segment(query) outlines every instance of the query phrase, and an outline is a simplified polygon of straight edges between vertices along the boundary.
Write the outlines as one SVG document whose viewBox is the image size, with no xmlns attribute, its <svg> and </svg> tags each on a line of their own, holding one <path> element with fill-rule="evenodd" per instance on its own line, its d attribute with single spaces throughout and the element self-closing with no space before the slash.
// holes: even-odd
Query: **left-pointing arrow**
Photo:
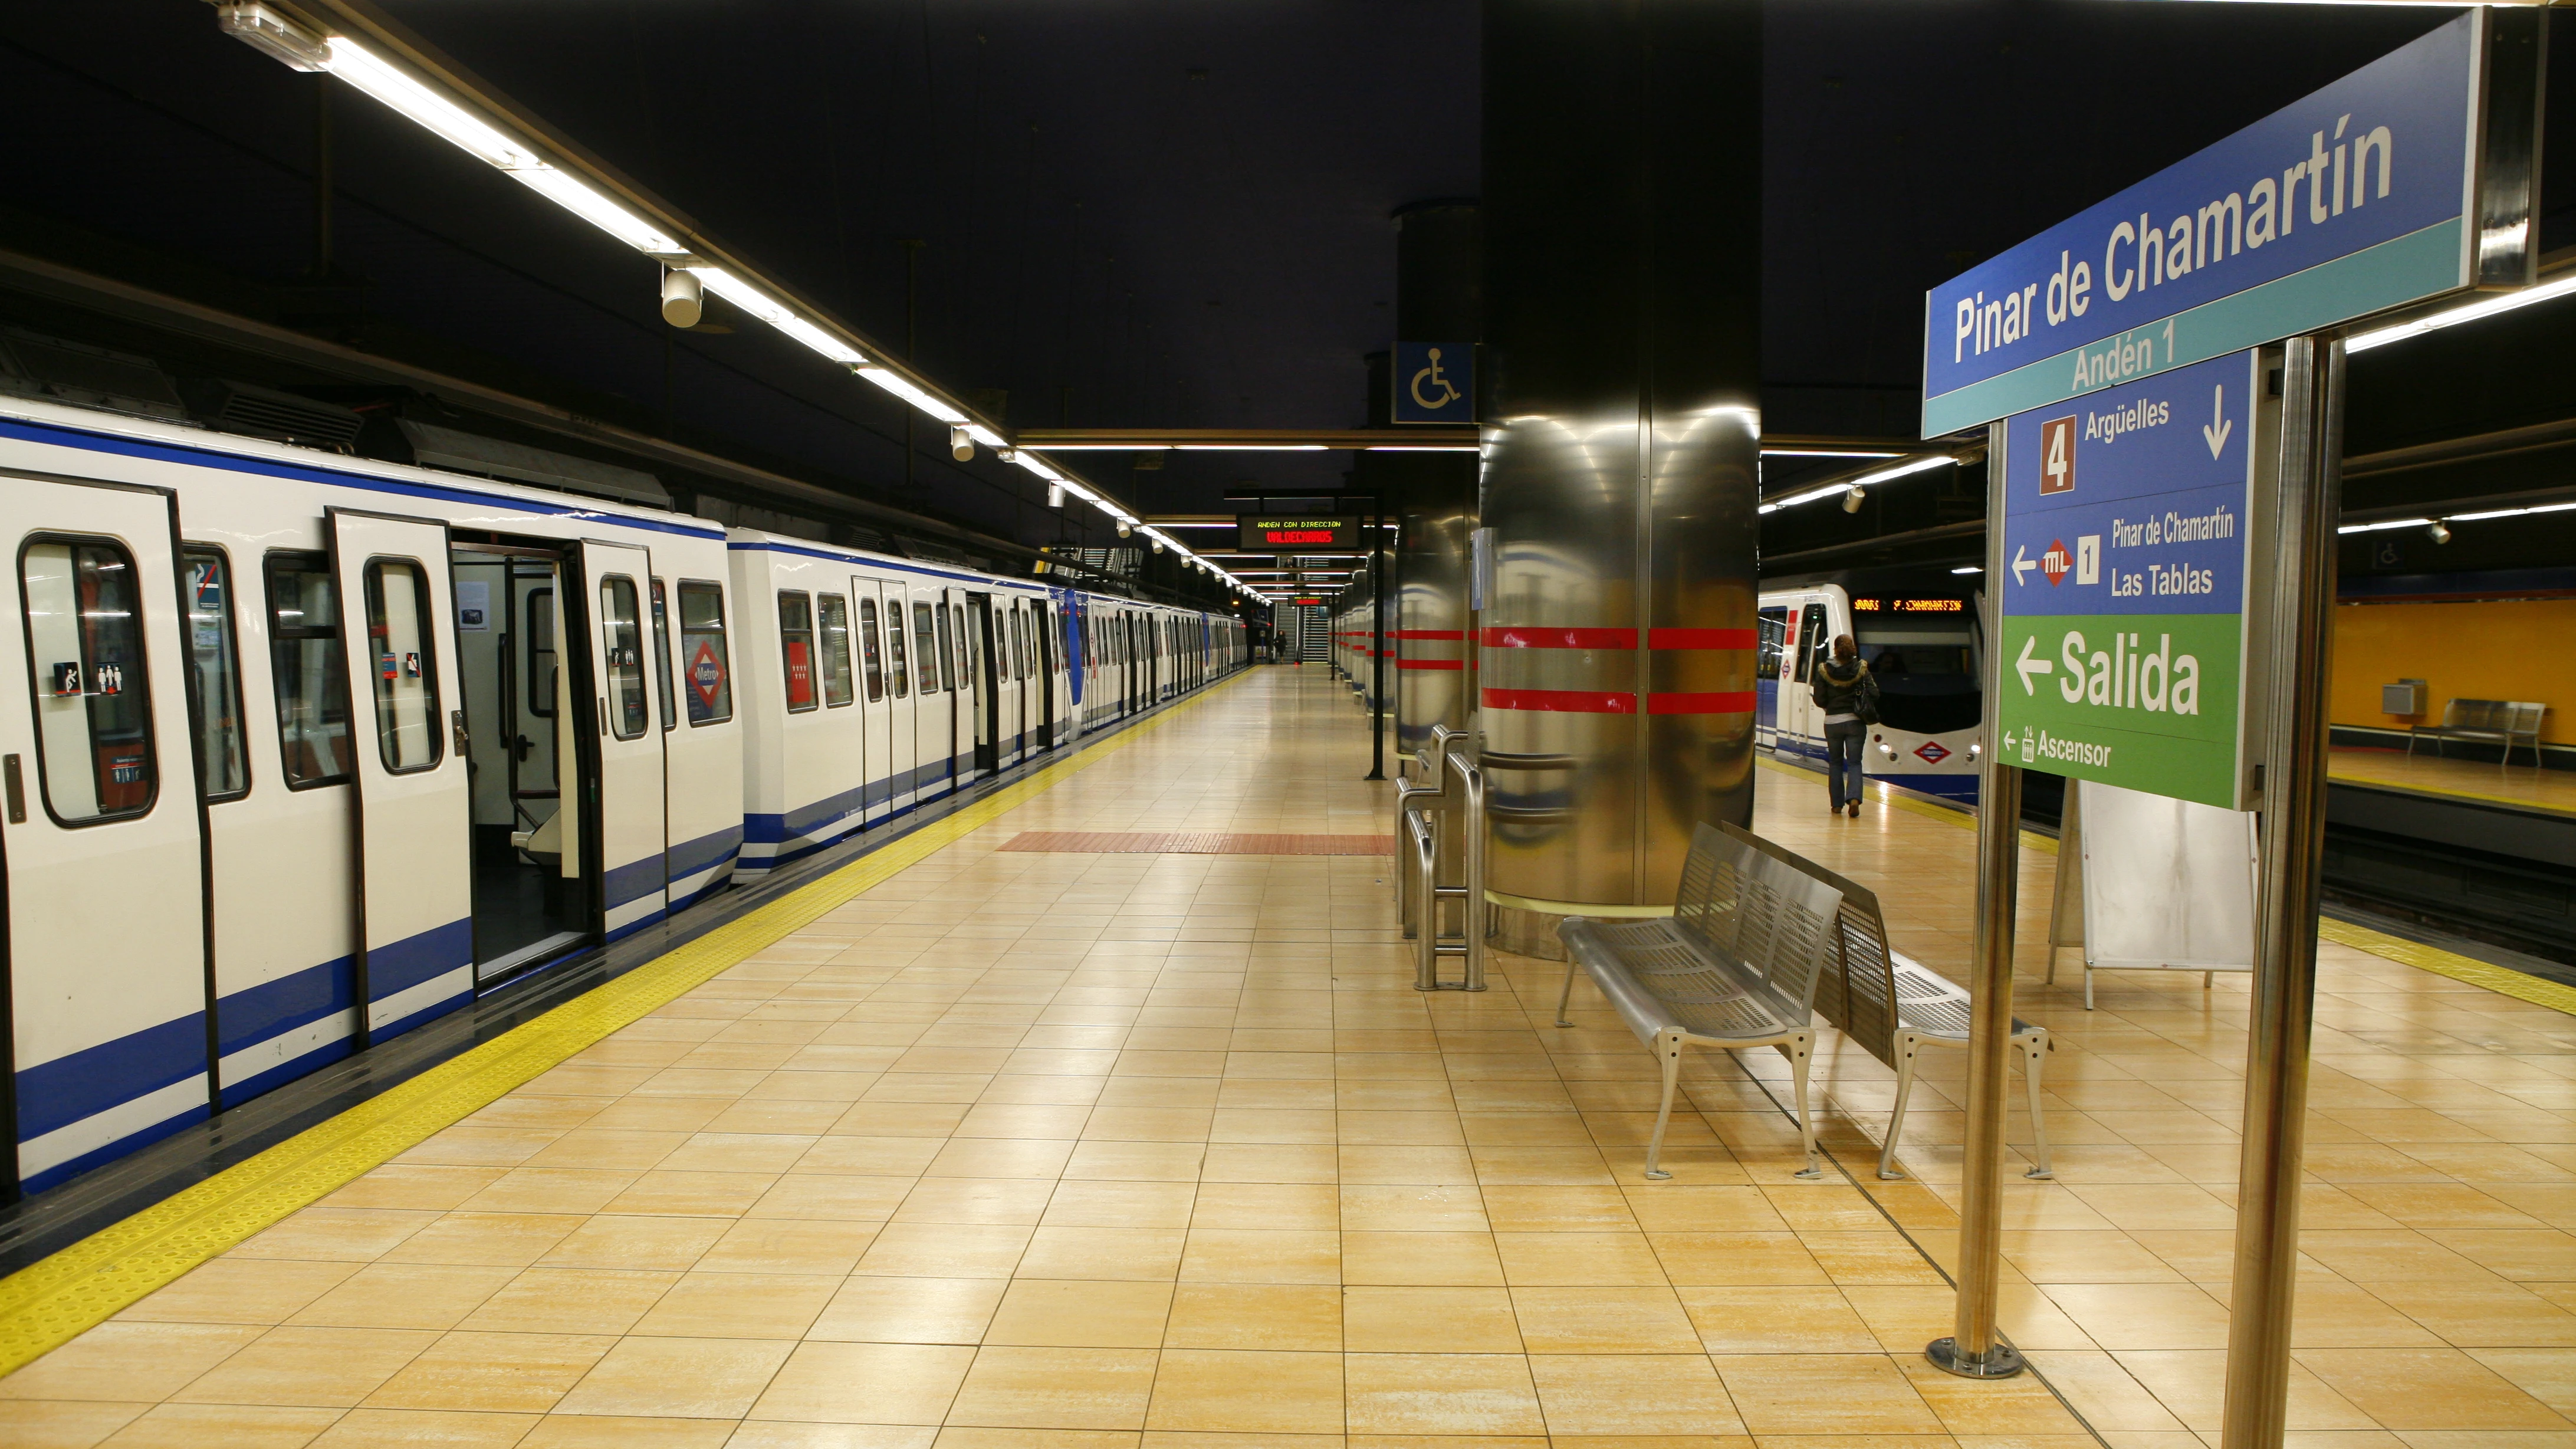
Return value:
<svg viewBox="0 0 2576 1449">
<path fill-rule="evenodd" d="M 2032 682 L 2032 675 L 2053 673 L 2054 662 L 2045 658 L 2035 658 L 2033 654 L 2037 637 L 2027 637 L 2013 666 L 2019 674 L 2026 695 L 2035 695 L 2035 687 Z"/>
</svg>

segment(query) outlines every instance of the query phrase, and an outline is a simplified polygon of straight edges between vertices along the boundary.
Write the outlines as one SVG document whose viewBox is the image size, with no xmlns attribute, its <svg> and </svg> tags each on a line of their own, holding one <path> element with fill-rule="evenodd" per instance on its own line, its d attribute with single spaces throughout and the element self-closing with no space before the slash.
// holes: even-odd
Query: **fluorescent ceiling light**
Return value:
<svg viewBox="0 0 2576 1449">
<path fill-rule="evenodd" d="M 464 108 L 431 90 L 346 36 L 334 36 L 327 42 L 330 73 L 489 164 L 502 169 L 534 168 L 545 163 L 532 147 L 507 135 Z"/>
<path fill-rule="evenodd" d="M 2576 292 L 2576 273 L 2512 292 L 2489 296 L 2406 322 L 2354 335 L 2346 341 L 2346 352 L 2358 352 L 2447 327 L 2478 320 Z"/>
<path fill-rule="evenodd" d="M 1855 488 L 1862 488 L 1899 477 L 1954 463 L 1956 459 L 1946 454 L 1921 459 L 1877 471 L 1852 480 L 1848 486 Z"/>
<path fill-rule="evenodd" d="M 2339 534 L 2348 534 L 2416 527 L 2427 527 L 2434 521 L 2426 516 L 2410 518 L 2341 525 L 2337 530 Z"/>
<path fill-rule="evenodd" d="M 1406 453 L 1475 453 L 1483 451 L 1478 445 L 1370 445 L 1363 451 Z"/>
<path fill-rule="evenodd" d="M 986 447 L 998 449 L 1005 446 L 1004 440 L 991 429 L 979 423 L 970 423 L 966 425 L 967 434 L 971 440 Z"/>
<path fill-rule="evenodd" d="M 1969 566 L 1955 567 L 1950 572 L 1955 575 L 1974 575 L 1983 573 L 1982 566 L 1971 565 Z"/>
<path fill-rule="evenodd" d="M 1326 446 L 1321 444 L 1178 444 L 1173 446 L 1180 451 L 1293 451 L 1297 452 L 1326 451 Z"/>
<path fill-rule="evenodd" d="M 1896 452 L 1885 450 L 1775 448 L 1774 448 L 1766 447 L 1760 450 L 1762 457 L 1828 457 L 1877 458 L 1902 456 Z"/>
<path fill-rule="evenodd" d="M 791 316 L 772 324 L 776 330 L 829 360 L 855 367 L 866 364 L 865 357 L 842 341 L 805 319 Z"/>
<path fill-rule="evenodd" d="M 1046 446 L 1049 451 L 1153 451 L 1168 450 L 1171 445 L 1156 443 L 1049 442 Z"/>
<path fill-rule="evenodd" d="M 2449 515 L 2444 522 L 2478 521 L 2503 517 L 2566 511 L 2576 508 L 2576 501 L 2527 507 L 2496 509 Z"/>
<path fill-rule="evenodd" d="M 794 317 L 792 311 L 759 289 L 719 267 L 699 265 L 688 267 L 700 280 L 705 290 L 714 293 L 755 318 L 773 325 Z"/>
<path fill-rule="evenodd" d="M 966 418 L 964 413 L 897 374 L 881 367 L 865 366 L 857 368 L 858 375 L 882 389 L 909 402 L 919 410 L 939 421 L 951 424 L 965 423 Z"/>
<path fill-rule="evenodd" d="M 542 163 L 533 166 L 505 168 L 506 174 L 637 251 L 667 255 L 684 251 L 683 245 L 566 172 Z"/>
</svg>

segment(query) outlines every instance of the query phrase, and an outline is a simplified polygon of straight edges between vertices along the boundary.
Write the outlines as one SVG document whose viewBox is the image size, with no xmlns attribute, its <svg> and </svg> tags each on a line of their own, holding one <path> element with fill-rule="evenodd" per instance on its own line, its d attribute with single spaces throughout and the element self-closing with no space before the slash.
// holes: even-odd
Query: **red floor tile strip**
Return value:
<svg viewBox="0 0 2576 1449">
<path fill-rule="evenodd" d="M 1235 833 L 1203 831 L 1131 832 L 1024 831 L 997 848 L 1006 851 L 1065 853 L 1102 853 L 1272 855 L 1392 855 L 1392 835 L 1262 833 Z"/>
</svg>

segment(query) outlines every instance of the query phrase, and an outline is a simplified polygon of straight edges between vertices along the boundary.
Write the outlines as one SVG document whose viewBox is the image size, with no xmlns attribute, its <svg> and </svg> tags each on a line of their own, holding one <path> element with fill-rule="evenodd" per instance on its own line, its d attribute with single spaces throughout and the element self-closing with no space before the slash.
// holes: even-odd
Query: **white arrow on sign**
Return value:
<svg viewBox="0 0 2576 1449">
<path fill-rule="evenodd" d="M 2205 425 L 2201 430 L 2214 460 L 2219 457 L 2232 431 L 2232 421 L 2224 417 L 2223 384 L 2214 388 L 2214 400 L 2215 426 Z"/>
<path fill-rule="evenodd" d="M 2032 682 L 2032 675 L 2053 673 L 2054 662 L 2045 658 L 2034 658 L 2033 653 L 2036 643 L 2036 636 L 2025 638 L 2025 643 L 2014 665 L 2027 695 L 2035 695 L 2035 687 Z"/>
<path fill-rule="evenodd" d="M 2014 560 L 2010 566 L 2017 585 L 2025 583 L 2027 570 L 2038 566 L 2037 562 L 2026 558 L 2026 549 L 2017 545 Z"/>
</svg>

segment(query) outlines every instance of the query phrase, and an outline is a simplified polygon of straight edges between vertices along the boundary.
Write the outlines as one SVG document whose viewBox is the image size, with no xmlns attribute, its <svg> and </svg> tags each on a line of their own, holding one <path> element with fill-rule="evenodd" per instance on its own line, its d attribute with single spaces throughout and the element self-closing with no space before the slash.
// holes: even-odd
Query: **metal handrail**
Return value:
<svg viewBox="0 0 2576 1449">
<path fill-rule="evenodd" d="M 1444 727 L 1435 727 L 1438 788 L 1419 788 L 1400 804 L 1405 845 L 1413 851 L 1404 871 L 1413 877 L 1409 893 L 1399 880 L 1400 900 L 1409 900 L 1415 917 L 1410 935 L 1416 941 L 1417 990 L 1484 990 L 1486 916 L 1484 897 L 1484 781 L 1472 738 Z M 1439 883 L 1445 843 L 1454 835 L 1460 843 L 1462 885 L 1444 886 Z M 1455 899 L 1461 904 L 1460 935 L 1442 934 L 1440 902 Z M 1463 978 L 1453 983 L 1441 980 L 1437 964 L 1442 955 L 1464 958 Z M 1460 791 L 1453 801 L 1448 788 L 1454 773 Z M 1457 806 L 1434 816 L 1433 804 Z"/>
</svg>

